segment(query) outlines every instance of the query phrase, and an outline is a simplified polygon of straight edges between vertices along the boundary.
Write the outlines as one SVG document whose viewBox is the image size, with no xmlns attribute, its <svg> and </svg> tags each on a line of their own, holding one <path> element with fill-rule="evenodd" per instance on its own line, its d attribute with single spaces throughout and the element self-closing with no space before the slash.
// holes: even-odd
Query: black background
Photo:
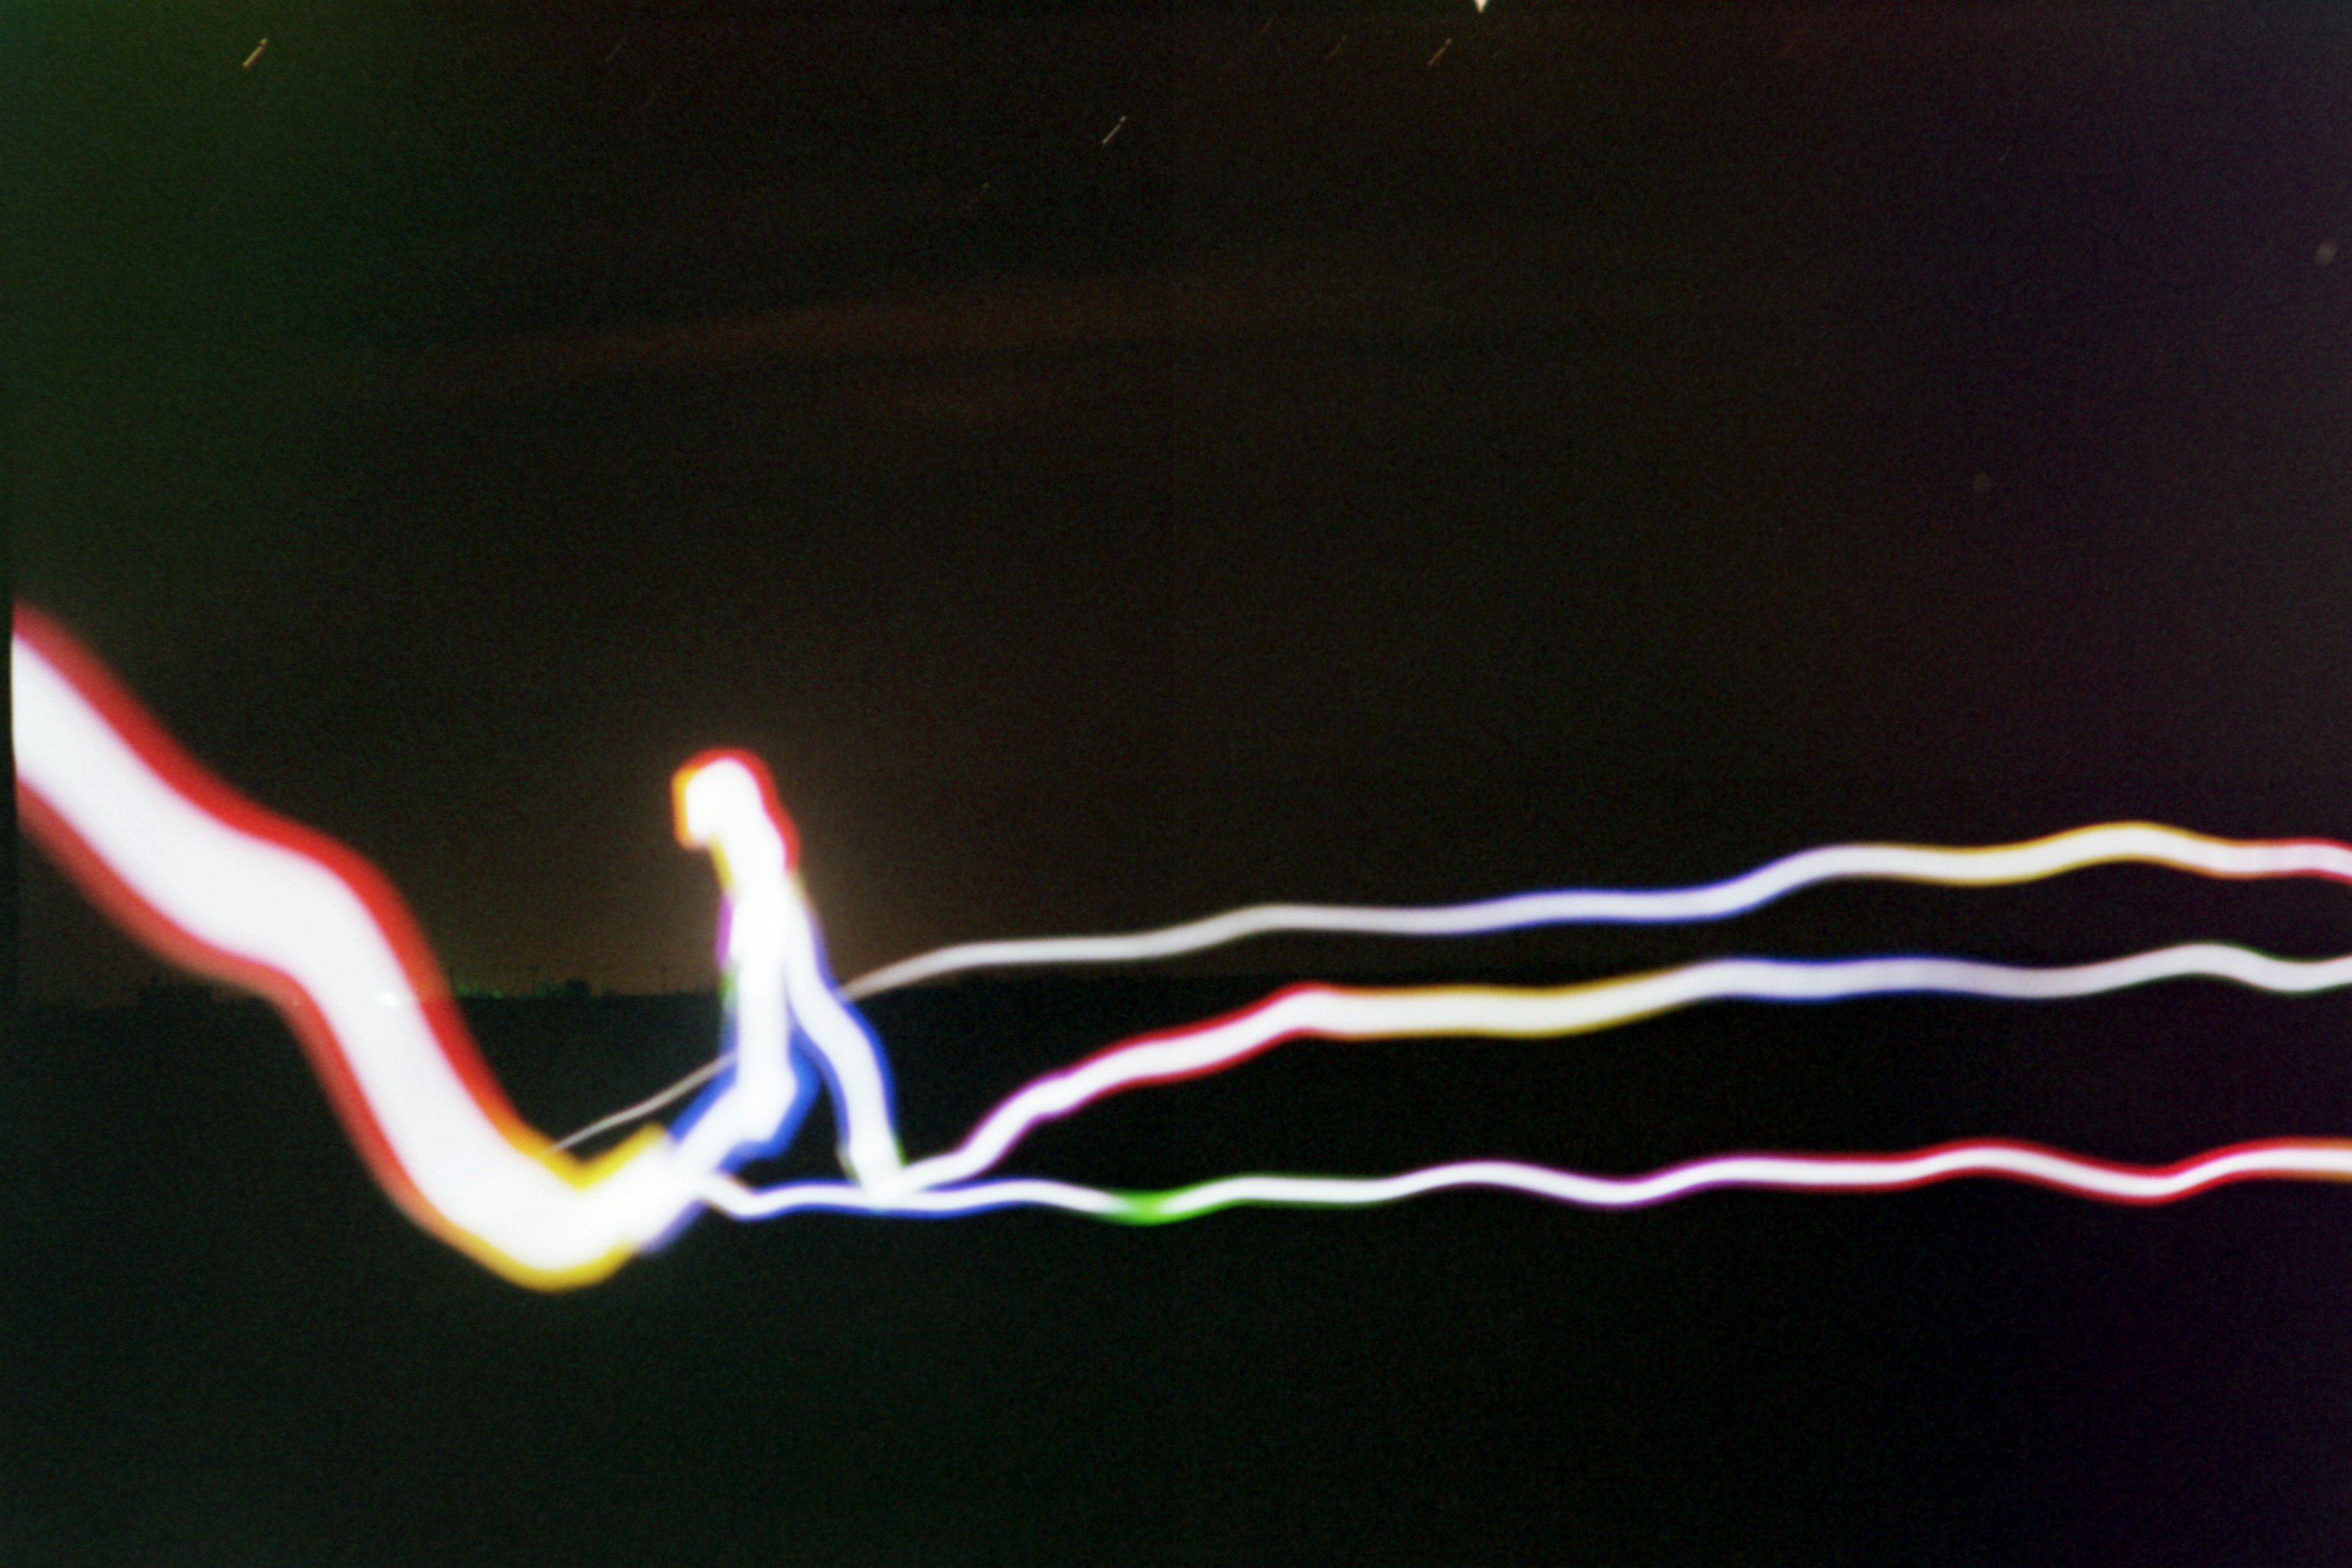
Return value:
<svg viewBox="0 0 2352 1568">
<path fill-rule="evenodd" d="M 565 974 L 628 993 L 706 984 L 712 889 L 668 837 L 667 772 L 709 744 L 758 750 L 803 829 L 809 884 L 845 973 L 949 940 L 1153 924 L 1265 897 L 1434 901 L 1544 886 L 1691 882 L 1827 839 L 1994 842 L 2120 816 L 2249 836 L 2347 833 L 2347 173 L 2352 36 L 2330 10 L 1511 10 L 1404 13 L 803 11 L 746 16 L 197 8 L 132 25 L 67 14 L 9 22 L 16 587 L 81 634 L 199 754 L 262 802 L 351 842 L 388 870 L 458 978 L 511 989 Z M 2336 1562 L 2352 1531 L 2342 1194 L 2252 1186 L 2141 1211 L 1977 1183 L 1878 1199 L 1721 1194 L 1627 1216 L 1460 1195 L 1367 1215 L 1238 1214 L 1141 1232 L 1049 1216 L 702 1226 L 598 1288 L 553 1299 L 515 1290 L 410 1230 L 364 1181 L 276 1023 L 250 1010 L 105 1009 L 156 973 L 32 856 L 21 888 L 25 989 L 48 1008 L 7 1054 L 9 1414 L 0 1557 L 26 1563 Z M 2039 1010 L 1923 1001 L 1702 1011 L 1576 1042 L 1298 1046 L 1226 1078 L 1108 1104 L 1024 1149 L 1025 1169 L 1134 1186 L 1255 1168 L 1371 1172 L 1486 1152 L 1622 1171 L 1734 1147 L 1887 1148 L 1990 1132 L 2154 1162 L 2240 1138 L 2342 1131 L 2344 1006 L 2195 985 Z M 2207 935 L 2304 954 L 2348 946 L 2340 896 L 2111 870 L 2006 892 L 1840 888 L 1717 931 L 1564 933 L 1444 949 L 1266 943 L 1157 984 L 982 983 L 877 1002 L 916 1149 L 947 1142 L 1003 1090 L 1125 1030 L 1202 1016 L 1294 975 L 1432 969 L 1558 979 L 1713 953 L 1937 950 L 2048 963 Z M 708 1047 L 673 1024 L 480 1018 L 525 1112 L 558 1129 L 655 1087 Z"/>
</svg>

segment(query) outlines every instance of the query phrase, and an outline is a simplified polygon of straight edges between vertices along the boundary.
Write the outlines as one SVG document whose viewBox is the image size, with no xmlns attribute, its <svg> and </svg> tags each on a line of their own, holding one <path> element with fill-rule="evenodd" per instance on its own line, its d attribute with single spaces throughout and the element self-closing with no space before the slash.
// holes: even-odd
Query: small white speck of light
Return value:
<svg viewBox="0 0 2352 1568">
<path fill-rule="evenodd" d="M 2315 255 L 2315 265 L 2326 266 L 2332 263 L 2337 253 L 2337 243 L 2332 237 L 2322 240 L 2317 247 Z"/>
<path fill-rule="evenodd" d="M 1127 122 L 1127 117 L 1122 115 L 1110 130 L 1101 140 L 1100 145 L 1107 147 L 1118 133 Z"/>
</svg>

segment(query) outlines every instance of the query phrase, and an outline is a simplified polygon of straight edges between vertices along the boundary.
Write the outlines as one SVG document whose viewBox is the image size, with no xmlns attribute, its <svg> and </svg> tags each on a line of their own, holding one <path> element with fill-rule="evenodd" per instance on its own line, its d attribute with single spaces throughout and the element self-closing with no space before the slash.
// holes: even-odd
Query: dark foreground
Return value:
<svg viewBox="0 0 2352 1568">
<path fill-rule="evenodd" d="M 599 1564 L 2324 1563 L 2352 1522 L 2352 1193 L 2330 1186 L 2232 1188 L 2168 1209 L 2117 1209 L 1982 1182 L 1879 1198 L 1719 1194 L 1643 1213 L 1594 1215 L 1498 1195 L 1444 1196 L 1376 1213 L 1236 1213 L 1151 1231 L 1025 1213 L 935 1224 L 808 1217 L 747 1228 L 711 1219 L 600 1287 L 549 1298 L 508 1286 L 412 1229 L 368 1184 L 275 1019 L 252 1007 L 47 1016 L 5 1052 L 6 1376 L 0 1558 L 12 1564 Z M 1916 1000 L 1822 1009 L 1715 1008 L 1577 1042 L 1295 1047 L 1223 1079 L 1127 1099 L 1036 1139 L 1023 1168 L 1139 1186 L 1246 1169 L 1371 1172 L 1484 1152 L 1626 1170 L 1734 1146 L 1894 1147 L 1997 1131 L 2151 1161 L 2243 1137 L 2341 1131 L 2352 1121 L 2351 1005 L 2179 987 L 2046 1011 Z M 1021 1079 L 1131 1029 L 1206 1015 L 1265 989 L 1234 982 L 970 984 L 881 1000 L 913 1148 L 934 1149 Z M 533 1119 L 564 1129 L 656 1086 L 708 1052 L 709 1001 L 516 1004 L 476 1012 L 488 1051 Z"/>
</svg>

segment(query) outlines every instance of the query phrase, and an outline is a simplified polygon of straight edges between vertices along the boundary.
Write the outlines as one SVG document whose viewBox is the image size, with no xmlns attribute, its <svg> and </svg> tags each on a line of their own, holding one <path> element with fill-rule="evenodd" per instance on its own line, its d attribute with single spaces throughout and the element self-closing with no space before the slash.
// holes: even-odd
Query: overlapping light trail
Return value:
<svg viewBox="0 0 2352 1568">
<path fill-rule="evenodd" d="M 1160 1194 L 1119 1192 L 991 1173 L 1037 1127 L 1122 1090 L 1223 1071 L 1290 1039 L 1480 1036 L 1557 1038 L 1721 999 L 1819 1002 L 1908 992 L 2051 1000 L 2198 975 L 2286 994 L 2352 985 L 2352 957 L 2292 961 L 2221 943 L 2191 943 L 2086 965 L 2034 969 L 1930 956 L 1794 961 L 1736 957 L 1550 990 L 1446 986 L 1389 990 L 1298 984 L 1224 1017 L 1127 1039 L 1015 1092 L 954 1149 L 908 1164 L 898 1147 L 882 1050 L 831 980 L 798 877 L 794 834 L 760 763 L 740 752 L 708 752 L 678 771 L 674 805 L 680 843 L 710 851 L 724 893 L 719 947 L 727 1038 L 702 1095 L 671 1131 L 649 1130 L 584 1164 L 522 1123 L 482 1063 L 415 924 L 388 882 L 351 850 L 247 802 L 199 766 L 62 630 L 19 605 L 11 646 L 18 800 L 31 834 L 131 933 L 173 961 L 269 996 L 302 1041 L 355 1146 L 386 1192 L 418 1223 L 509 1278 L 548 1288 L 592 1280 L 673 1232 L 704 1205 L 744 1219 L 814 1210 L 939 1217 L 1011 1206 L 1055 1207 L 1128 1223 L 1161 1224 L 1241 1205 L 1360 1207 L 1455 1187 L 1501 1188 L 1589 1207 L 1633 1207 L 1721 1187 L 1882 1192 L 1972 1175 L 2008 1178 L 2118 1203 L 2160 1203 L 2246 1179 L 2352 1179 L 2352 1141 L 2279 1139 L 2213 1151 L 2168 1166 L 2130 1166 L 1995 1138 L 1886 1154 L 1731 1153 L 1637 1175 L 1605 1176 L 1488 1159 L 1377 1178 L 1244 1173 Z M 1424 910 L 1266 905 L 1155 932 L 950 948 L 876 973 L 849 989 L 860 994 L 985 964 L 1140 962 L 1278 930 L 1461 935 L 1568 922 L 1726 919 L 1814 883 L 1869 877 L 1973 886 L 2031 880 L 2095 864 L 2142 861 L 2221 878 L 2352 877 L 2352 847 L 2322 840 L 2231 842 L 2147 824 L 2117 824 L 1987 849 L 1861 844 L 1808 851 L 1722 883 L 1681 890 L 1553 892 Z M 750 1189 L 730 1172 L 787 1142 L 815 1091 L 811 1068 L 833 1102 L 845 1180 Z"/>
<path fill-rule="evenodd" d="M 2327 840 L 2246 841 L 2223 839 L 2147 823 L 2118 823 L 2080 828 L 2019 844 L 1970 848 L 1888 844 L 1832 846 L 1800 852 L 1725 881 L 1688 889 L 1551 890 L 1456 905 L 1410 909 L 1300 904 L 1257 905 L 1153 931 L 1108 936 L 1043 938 L 963 944 L 942 948 L 875 970 L 841 987 L 843 996 L 857 999 L 954 974 L 992 968 L 1130 964 L 1197 952 L 1268 934 L 1317 933 L 1433 938 L 1490 934 L 1557 925 L 1698 923 L 1746 914 L 1806 888 L 1838 880 L 1899 880 L 1961 887 L 2013 886 L 2099 865 L 2143 863 L 2231 879 L 2309 877 L 2352 882 L 2352 847 Z M 716 1063 L 635 1104 L 579 1130 L 562 1142 L 571 1146 L 657 1111 L 715 1072 Z M 1726 998 L 1755 994 L 1728 990 L 1714 994 Z"/>
<path fill-rule="evenodd" d="M 169 960 L 268 996 L 302 1043 L 356 1150 L 386 1192 L 420 1226 L 510 1279 L 548 1289 L 593 1280 L 667 1236 L 699 1209 L 709 1179 L 782 1138 L 805 1097 L 792 1047 L 818 1062 L 845 1122 L 845 1163 L 859 1177 L 888 1176 L 898 1165 L 877 1054 L 838 1002 L 794 1020 L 783 997 L 788 984 L 820 1000 L 827 990 L 795 876 L 792 834 L 755 760 L 711 752 L 679 771 L 676 802 L 680 841 L 712 851 L 726 895 L 720 954 L 732 1051 L 724 1080 L 686 1118 L 678 1137 L 653 1129 L 585 1165 L 553 1147 L 516 1114 L 479 1056 L 415 924 L 389 882 L 349 848 L 260 809 L 205 771 L 63 630 L 20 605 L 13 616 L 11 679 L 18 805 L 31 835 L 123 929 Z"/>
</svg>

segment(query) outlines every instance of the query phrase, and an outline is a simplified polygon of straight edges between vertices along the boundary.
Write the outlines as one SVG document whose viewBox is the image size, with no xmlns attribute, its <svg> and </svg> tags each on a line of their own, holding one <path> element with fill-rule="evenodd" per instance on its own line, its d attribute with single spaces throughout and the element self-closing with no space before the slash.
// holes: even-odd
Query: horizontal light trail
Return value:
<svg viewBox="0 0 2352 1568">
<path fill-rule="evenodd" d="M 1554 925 L 1704 922 L 1747 913 L 1806 887 L 1836 880 L 1896 880 L 1969 887 L 2025 883 L 2097 865 L 2137 862 L 2232 879 L 2312 876 L 2352 882 L 2352 846 L 2326 839 L 2225 840 L 2147 822 L 2091 826 L 2023 843 L 1979 847 L 1868 844 L 1832 846 L 1800 852 L 1725 881 L 1693 888 L 1645 890 L 1560 890 L 1433 908 L 1385 908 L 1286 903 L 1252 906 L 1158 930 L 1125 935 L 1000 941 L 950 946 L 887 965 L 849 983 L 842 992 L 853 999 L 981 968 L 1133 963 L 1192 953 L 1271 933 L 1318 933 L 1430 937 L 1488 934 Z"/>
<path fill-rule="evenodd" d="M 1931 957 L 1883 957 L 1826 962 L 1737 958 L 1557 988 L 1440 987 L 1386 990 L 1299 984 L 1217 1020 L 1136 1037 L 1021 1089 L 989 1113 L 957 1149 L 907 1166 L 899 1181 L 907 1188 L 954 1185 L 987 1173 L 1035 1128 L 1118 1091 L 1223 1071 L 1288 1040 L 1465 1037 L 1555 1037 L 1605 1029 L 1697 1004 L 1725 1000 L 1825 1002 L 1874 995 L 1930 994 L 2046 1001 L 2096 994 L 2168 979 L 2211 977 L 2275 993 L 2307 994 L 2352 984 L 2352 955 L 2311 961 L 2282 959 L 2225 943 L 2190 943 L 2080 966 L 2033 968 Z"/>
<path fill-rule="evenodd" d="M 888 965 L 840 987 L 840 994 L 853 999 L 981 968 L 1129 963 L 1194 952 L 1265 934 L 1316 932 L 1427 937 L 1486 934 L 1559 924 L 1706 922 L 1752 911 L 1806 887 L 1838 880 L 1900 880 L 1963 887 L 2020 884 L 2104 864 L 2147 864 L 2223 879 L 2320 878 L 2352 882 L 2352 846 L 2328 839 L 2231 840 L 2148 823 L 2114 823 L 2076 829 L 2022 843 L 1979 847 L 1862 844 L 1826 847 L 1794 854 L 1725 881 L 1692 888 L 1647 890 L 1568 890 L 1519 895 L 1469 904 L 1421 909 L 1291 904 L 1253 906 L 1155 931 L 1128 935 L 1005 941 L 951 946 Z M 625 1111 L 570 1136 L 565 1146 L 627 1122 L 633 1113 Z M 646 1114 L 669 1101 L 658 1095 L 645 1104 Z"/>
<path fill-rule="evenodd" d="M 2040 969 L 1922 955 L 1813 961 L 1734 957 L 1555 988 L 1292 986 L 1225 1016 L 1126 1039 L 1020 1089 L 991 1111 L 955 1150 L 908 1164 L 899 1146 L 884 1052 L 831 980 L 797 868 L 798 844 L 762 764 L 744 752 L 706 752 L 677 771 L 674 801 L 679 842 L 709 852 L 723 890 L 719 947 L 726 1037 L 717 1060 L 669 1089 L 553 1144 L 522 1121 L 487 1069 L 415 921 L 387 880 L 350 848 L 248 802 L 189 758 L 92 658 L 33 610 L 16 605 L 10 659 L 17 797 L 26 830 L 100 908 L 159 955 L 271 999 L 302 1044 L 355 1148 L 389 1195 L 421 1226 L 506 1277 L 545 1289 L 595 1279 L 709 1206 L 742 1219 L 809 1212 L 943 1217 L 1015 1206 L 1057 1208 L 1124 1223 L 1163 1224 L 1239 1205 L 1360 1207 L 1458 1187 L 1500 1188 L 1588 1207 L 1634 1207 L 1723 1187 L 1879 1192 L 1971 1176 L 2028 1182 L 2104 1201 L 2160 1204 L 2242 1179 L 2352 1180 L 2352 1141 L 2281 1139 L 2220 1149 L 2167 1167 L 2125 1165 L 2001 1139 L 1975 1140 L 1899 1154 L 1736 1153 L 1630 1176 L 1596 1175 L 1508 1161 L 1469 1161 L 1382 1178 L 1245 1173 L 1160 1193 L 1113 1192 L 1030 1176 L 985 1178 L 1034 1128 L 1122 1090 L 1224 1070 L 1289 1039 L 1570 1037 L 1713 1001 L 1822 1002 L 1911 993 L 2049 1001 L 2190 977 L 2298 994 L 2352 985 L 2352 956 L 2294 961 L 2214 942 L 2188 943 L 2094 963 Z M 1650 892 L 1562 891 L 1430 910 L 1265 906 L 1135 936 L 948 949 L 866 976 L 858 994 L 985 963 L 1132 962 L 1283 929 L 1440 936 L 1571 921 L 1706 921 L 1743 912 L 1814 882 L 1870 877 L 1973 886 L 2025 881 L 2096 864 L 2137 861 L 2231 878 L 2317 876 L 2352 882 L 2352 847 L 2325 840 L 2232 842 L 2144 824 L 2114 824 L 1983 850 L 1862 844 L 1808 851 L 1710 887 Z M 845 1181 L 807 1181 L 753 1191 L 730 1172 L 785 1145 L 813 1092 L 812 1067 L 834 1103 Z M 575 1161 L 564 1148 L 664 1107 L 697 1087 L 704 1090 L 672 1131 L 650 1129 L 593 1162 Z"/>
<path fill-rule="evenodd" d="M 1173 1223 L 1239 1206 L 1373 1207 L 1445 1190 L 1501 1189 L 1582 1207 L 1621 1209 L 1652 1205 L 1712 1190 L 1751 1189 L 1830 1193 L 1892 1192 L 1967 1178 L 2005 1179 L 2116 1204 L 2152 1205 L 2174 1202 L 2227 1184 L 2254 1180 L 2352 1181 L 2352 1141 L 2278 1139 L 2224 1147 L 2166 1166 L 2120 1164 L 2011 1140 L 1977 1140 L 1889 1154 L 1741 1153 L 1705 1158 L 1635 1176 L 1603 1176 L 1509 1161 L 1461 1162 L 1383 1178 L 1249 1174 L 1157 1193 L 1112 1192 L 1055 1182 L 1004 1180 L 890 1195 L 838 1183 L 803 1183 L 749 1191 L 732 1178 L 719 1178 L 709 1195 L 712 1205 L 745 1220 L 820 1210 L 895 1215 L 950 1215 L 1013 1206 L 1051 1207 L 1143 1226 Z"/>
<path fill-rule="evenodd" d="M 772 1218 L 788 1213 L 835 1212 L 893 1217 L 951 1217 L 1008 1207 L 1049 1207 L 1113 1218 L 1127 1217 L 1132 1201 L 1124 1195 L 1049 1180 L 1022 1178 L 1000 1180 L 942 1190 L 922 1190 L 889 1193 L 843 1182 L 803 1182 L 759 1190 L 749 1189 L 734 1177 L 721 1175 L 706 1185 L 705 1198 L 711 1207 L 743 1220 Z"/>
<path fill-rule="evenodd" d="M 1394 1202 L 1447 1189 L 1483 1188 L 1514 1191 L 1578 1206 L 1609 1208 L 1643 1207 L 1712 1190 L 1738 1188 L 1808 1192 L 1892 1192 L 1969 1177 L 1999 1177 L 2111 1203 L 2153 1205 L 2177 1201 L 2220 1185 L 2248 1180 L 2352 1180 L 2352 1142 L 2278 1140 L 2227 1147 L 2168 1166 L 2137 1166 L 2095 1160 L 2029 1143 L 1990 1140 L 1953 1143 L 1896 1155 L 1737 1154 L 1706 1158 L 1635 1177 L 1606 1177 L 1504 1161 L 1467 1162 L 1384 1178 L 1361 1179 L 1278 1175 L 1238 1175 L 1163 1194 L 1134 1194 L 1126 1217 L 1145 1224 L 1181 1221 L 1234 1206 L 1362 1207 Z"/>
</svg>

